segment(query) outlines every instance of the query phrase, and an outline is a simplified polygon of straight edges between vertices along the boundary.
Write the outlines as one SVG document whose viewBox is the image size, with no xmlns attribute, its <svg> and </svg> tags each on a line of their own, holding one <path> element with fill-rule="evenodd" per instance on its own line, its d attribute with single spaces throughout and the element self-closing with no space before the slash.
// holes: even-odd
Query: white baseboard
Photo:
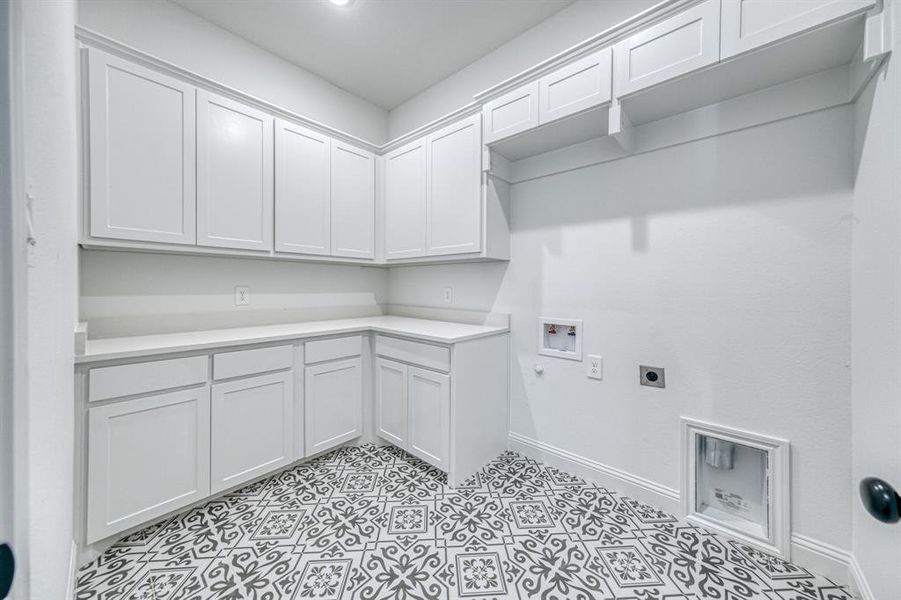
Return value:
<svg viewBox="0 0 901 600">
<path fill-rule="evenodd" d="M 580 476 L 601 486 L 649 504 L 675 515 L 681 515 L 680 491 L 639 476 L 584 457 L 518 433 L 508 432 L 508 449 Z M 865 581 L 850 552 L 807 536 L 795 533 L 791 535 L 792 562 L 825 576 L 841 585 L 858 585 L 862 600 L 874 600 Z"/>
<path fill-rule="evenodd" d="M 850 585 L 853 593 L 862 600 L 876 600 L 873 592 L 856 558 L 852 554 L 849 567 L 850 577 Z"/>
<path fill-rule="evenodd" d="M 680 496 L 678 490 L 662 485 L 642 477 L 612 467 L 548 444 L 514 432 L 508 432 L 508 449 L 580 476 L 604 487 L 657 507 L 675 515 L 680 514 Z"/>
<path fill-rule="evenodd" d="M 805 535 L 794 533 L 791 537 L 791 561 L 824 576 L 841 585 L 847 586 L 851 581 L 850 569 L 853 558 L 852 554 L 848 551 Z"/>
</svg>

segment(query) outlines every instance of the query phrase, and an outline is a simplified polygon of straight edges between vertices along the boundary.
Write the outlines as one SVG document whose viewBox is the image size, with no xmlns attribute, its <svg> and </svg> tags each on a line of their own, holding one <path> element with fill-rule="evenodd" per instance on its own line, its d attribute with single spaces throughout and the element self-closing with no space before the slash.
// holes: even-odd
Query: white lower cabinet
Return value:
<svg viewBox="0 0 901 600">
<path fill-rule="evenodd" d="M 415 367 L 408 367 L 407 390 L 409 409 L 408 433 L 409 439 L 408 451 L 423 460 L 444 471 L 448 471 L 449 439 L 450 386 L 450 378 L 447 374 L 438 373 Z"/>
<path fill-rule="evenodd" d="M 449 469 L 448 459 L 449 451 L 450 375 L 408 365 L 381 357 L 376 357 L 376 426 L 379 437 L 407 451 L 434 466 L 445 471 Z"/>
<path fill-rule="evenodd" d="M 362 359 L 358 357 L 330 362 L 307 366 L 304 373 L 305 434 L 306 454 L 310 455 L 321 452 L 362 435 Z"/>
<path fill-rule="evenodd" d="M 210 492 L 210 387 L 202 387 L 162 394 L 90 408 L 88 412 L 88 481 L 87 542 L 93 542 L 155 518 L 208 496 Z"/>
<path fill-rule="evenodd" d="M 286 371 L 215 384 L 212 388 L 211 425 L 211 492 L 216 493 L 250 480 L 291 462 L 293 455 L 293 372 Z"/>
<path fill-rule="evenodd" d="M 377 356 L 375 366 L 376 388 L 376 425 L 378 435 L 393 444 L 403 448 L 407 446 L 407 410 L 408 404 L 407 383 L 407 368 L 404 364 Z"/>
</svg>

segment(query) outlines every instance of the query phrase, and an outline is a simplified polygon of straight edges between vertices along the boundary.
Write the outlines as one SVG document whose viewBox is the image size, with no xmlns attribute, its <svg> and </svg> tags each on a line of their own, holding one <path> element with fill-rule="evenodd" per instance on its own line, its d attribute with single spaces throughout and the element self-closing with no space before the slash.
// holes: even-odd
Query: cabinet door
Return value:
<svg viewBox="0 0 901 600">
<path fill-rule="evenodd" d="M 384 159 L 385 175 L 385 255 L 388 260 L 394 259 L 425 256 L 426 251 L 427 167 L 427 147 L 426 140 L 422 139 L 400 148 L 386 155 Z"/>
<path fill-rule="evenodd" d="M 427 255 L 441 255 L 479 252 L 481 248 L 482 199 L 481 192 L 481 120 L 479 115 L 475 115 L 428 136 L 429 184 L 427 233 Z"/>
<path fill-rule="evenodd" d="M 482 111 L 485 129 L 485 144 L 489 144 L 539 126 L 539 81 L 534 81 L 485 104 Z"/>
<path fill-rule="evenodd" d="M 374 169 L 374 156 L 370 153 L 333 139 L 331 147 L 331 237 L 332 255 L 340 257 L 374 258 L 374 192 L 375 188 Z"/>
<path fill-rule="evenodd" d="M 875 0 L 722 0 L 722 38 L 722 58 L 725 59 L 809 30 L 842 17 L 869 9 L 875 5 Z"/>
<path fill-rule="evenodd" d="M 720 0 L 707 0 L 614 45 L 614 58 L 615 96 L 621 97 L 719 62 L 719 34 Z"/>
<path fill-rule="evenodd" d="M 197 96 L 197 241 L 198 245 L 253 250 L 272 250 L 273 178 L 273 118 L 267 114 L 234 101 L 198 89 Z"/>
<path fill-rule="evenodd" d="M 330 230 L 331 226 L 330 201 L 330 138 L 317 132 L 278 119 L 276 123 L 275 154 L 276 168 L 275 209 L 275 250 L 283 252 L 320 255 L 330 255 Z"/>
<path fill-rule="evenodd" d="M 612 50 L 608 47 L 572 63 L 544 77 L 539 80 L 539 122 L 543 124 L 597 106 L 610 102 L 612 91 Z"/>
<path fill-rule="evenodd" d="M 211 405 L 211 493 L 217 493 L 259 476 L 291 462 L 293 453 L 293 372 L 287 371 L 213 385 Z"/>
<path fill-rule="evenodd" d="M 305 434 L 307 455 L 314 454 L 341 444 L 362 434 L 362 367 L 361 358 L 348 359 L 305 367 Z"/>
<path fill-rule="evenodd" d="M 114 403 L 89 409 L 88 456 L 88 509 L 87 542 L 91 543 L 149 520 L 208 496 L 210 492 L 209 452 L 210 446 L 210 388 L 205 387 Z"/>
<path fill-rule="evenodd" d="M 377 429 L 378 435 L 387 441 L 401 448 L 407 448 L 407 425 L 408 409 L 407 386 L 407 367 L 401 363 L 378 357 L 375 362 L 376 374 L 376 403 Z"/>
<path fill-rule="evenodd" d="M 408 396 L 409 410 L 408 451 L 443 471 L 448 471 L 449 441 L 450 380 L 448 375 L 438 373 L 414 367 L 408 367 Z"/>
<path fill-rule="evenodd" d="M 89 220 L 90 236 L 127 240 L 183 244 L 195 244 L 195 88 L 184 83 L 91 48 L 89 52 L 89 161 L 90 165 Z"/>
</svg>

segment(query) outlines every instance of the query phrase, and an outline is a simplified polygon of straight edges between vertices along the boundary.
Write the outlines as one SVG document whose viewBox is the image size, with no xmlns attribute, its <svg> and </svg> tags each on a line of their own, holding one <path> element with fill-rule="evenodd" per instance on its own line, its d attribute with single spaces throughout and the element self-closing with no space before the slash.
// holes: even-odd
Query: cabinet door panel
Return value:
<svg viewBox="0 0 901 600">
<path fill-rule="evenodd" d="M 449 441 L 450 376 L 413 367 L 408 367 L 408 403 L 409 407 L 408 432 L 408 451 L 436 467 L 448 471 Z"/>
<path fill-rule="evenodd" d="M 720 0 L 708 0 L 686 10 L 619 43 L 614 46 L 615 96 L 621 97 L 719 62 L 720 57 L 719 34 Z"/>
<path fill-rule="evenodd" d="M 484 118 L 485 134 L 485 143 L 489 144 L 539 126 L 539 82 L 535 81 L 502 96 L 485 104 L 482 113 Z"/>
<path fill-rule="evenodd" d="M 331 235 L 332 255 L 341 257 L 374 258 L 374 192 L 375 188 L 374 169 L 374 156 L 370 153 L 333 139 L 331 150 Z"/>
<path fill-rule="evenodd" d="M 407 367 L 403 364 L 381 358 L 376 358 L 376 401 L 377 429 L 378 435 L 387 441 L 402 448 L 407 448 L 407 425 L 408 407 L 406 382 L 407 378 Z"/>
<path fill-rule="evenodd" d="M 89 52 L 89 91 L 90 185 L 89 210 L 90 236 L 150 242 L 195 244 L 195 122 L 194 87 L 91 48 Z"/>
<path fill-rule="evenodd" d="M 240 249 L 272 250 L 273 178 L 273 118 L 269 115 L 236 102 L 198 89 L 197 156 L 197 239 L 199 245 Z"/>
<path fill-rule="evenodd" d="M 87 542 L 91 543 L 149 520 L 208 496 L 210 491 L 209 453 L 210 443 L 210 388 L 203 387 L 89 408 L 88 459 L 88 509 Z"/>
<path fill-rule="evenodd" d="M 420 140 L 396 150 L 385 157 L 385 255 L 387 259 L 407 258 L 424 256 L 426 252 L 426 242 L 427 176 L 427 146 L 425 140 Z"/>
<path fill-rule="evenodd" d="M 362 434 L 362 365 L 360 357 L 305 367 L 305 433 L 307 456 L 341 444 Z"/>
<path fill-rule="evenodd" d="M 875 5 L 875 0 L 722 0 L 722 58 L 725 59 L 809 30 L 821 25 L 848 15 L 867 10 Z"/>
<path fill-rule="evenodd" d="M 612 89 L 612 52 L 610 48 L 604 48 L 598 52 L 574 62 L 540 79 L 539 122 L 543 124 L 611 101 Z"/>
<path fill-rule="evenodd" d="M 290 462 L 293 450 L 293 372 L 287 371 L 213 385 L 211 407 L 211 492 L 216 493 L 264 474 Z"/>
<path fill-rule="evenodd" d="M 428 136 L 429 183 L 427 232 L 428 246 L 427 255 L 441 255 L 479 252 L 481 248 L 482 199 L 481 194 L 481 121 L 478 114 Z"/>
<path fill-rule="evenodd" d="M 321 255 L 330 255 L 330 230 L 331 226 L 330 201 L 330 138 L 314 131 L 279 120 L 276 127 L 275 250 L 285 252 Z"/>
</svg>

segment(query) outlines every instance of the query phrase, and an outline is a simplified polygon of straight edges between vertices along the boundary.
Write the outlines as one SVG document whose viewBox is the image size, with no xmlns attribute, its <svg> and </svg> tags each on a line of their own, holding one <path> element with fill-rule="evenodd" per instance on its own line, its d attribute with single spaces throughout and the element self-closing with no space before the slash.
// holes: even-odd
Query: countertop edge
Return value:
<svg viewBox="0 0 901 600">
<path fill-rule="evenodd" d="M 362 324 L 320 331 L 305 333 L 292 332 L 279 335 L 264 335 L 254 338 L 228 339 L 157 347 L 79 355 L 74 356 L 75 366 L 101 362 L 193 352 L 282 341 L 297 340 L 354 333 L 378 333 L 433 343 L 448 345 L 509 333 L 509 328 L 499 327 L 493 330 L 451 337 L 444 337 L 417 333 L 402 329 L 396 329 L 382 325 Z"/>
</svg>

